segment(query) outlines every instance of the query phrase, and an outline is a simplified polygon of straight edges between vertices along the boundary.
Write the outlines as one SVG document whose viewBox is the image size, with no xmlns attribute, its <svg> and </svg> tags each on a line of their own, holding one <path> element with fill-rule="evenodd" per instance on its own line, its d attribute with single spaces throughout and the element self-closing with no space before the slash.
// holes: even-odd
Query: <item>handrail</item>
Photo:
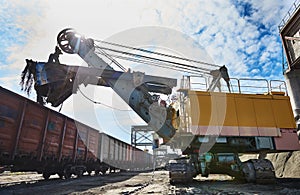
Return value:
<svg viewBox="0 0 300 195">
<path fill-rule="evenodd" d="M 239 78 L 230 78 L 230 84 L 231 92 L 234 93 L 246 93 L 265 94 L 269 94 L 276 91 L 279 92 L 284 92 L 287 96 L 287 87 L 285 82 L 280 80 L 272 80 L 268 81 L 267 79 L 261 79 L 243 78 L 237 79 Z M 189 84 L 187 85 L 181 85 L 184 89 L 203 90 L 203 91 L 207 90 L 207 89 L 209 85 L 209 79 L 205 77 L 195 76 L 184 76 L 182 80 L 183 82 L 187 82 Z M 194 82 L 190 81 L 191 77 L 201 78 L 203 82 Z M 220 83 L 222 89 L 227 89 L 227 85 L 223 84 Z M 199 87 L 195 87 L 191 85 L 196 85 Z M 261 84 L 261 82 L 265 83 L 266 84 Z M 244 85 L 243 82 L 247 82 Z M 203 87 L 207 87 L 204 90 Z"/>
<path fill-rule="evenodd" d="M 242 89 L 249 88 L 247 89 L 251 88 L 251 89 L 255 88 L 264 89 L 264 88 L 268 91 L 264 91 L 265 93 L 267 92 L 268 94 L 269 90 L 269 84 L 268 80 L 264 79 L 256 79 L 244 78 L 240 78 L 242 79 L 237 79 L 239 80 L 240 90 L 240 91 L 238 92 L 243 93 L 242 90 Z M 241 85 L 241 81 L 250 81 L 254 82 L 252 81 L 256 82 L 254 81 L 261 82 L 266 82 L 266 85 L 264 86 L 249 85 L 243 86 L 245 85 Z M 262 91 L 253 91 L 253 93 L 262 93 Z M 250 90 L 249 92 L 251 92 Z"/>
<path fill-rule="evenodd" d="M 293 15 L 299 7 L 300 5 L 300 0 L 295 0 L 295 1 L 288 11 L 286 15 L 283 18 L 280 23 L 278 27 L 279 31 L 281 31 L 281 30 L 285 25 L 288 21 Z"/>
<path fill-rule="evenodd" d="M 283 92 L 281 91 L 285 92 L 286 95 L 288 95 L 288 93 L 286 83 L 285 81 L 277 80 L 270 80 L 270 92 L 272 92 L 274 88 L 275 89 L 279 89 L 279 92 Z M 280 83 L 281 83 L 280 85 L 273 87 L 272 84 L 273 83 L 275 82 Z"/>
</svg>

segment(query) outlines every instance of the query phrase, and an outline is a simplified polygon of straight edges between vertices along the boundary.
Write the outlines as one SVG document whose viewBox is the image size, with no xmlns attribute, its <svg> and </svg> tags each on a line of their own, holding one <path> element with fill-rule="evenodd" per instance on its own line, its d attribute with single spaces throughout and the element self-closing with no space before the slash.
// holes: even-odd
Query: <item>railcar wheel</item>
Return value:
<svg viewBox="0 0 300 195">
<path fill-rule="evenodd" d="M 51 174 L 47 172 L 43 172 L 43 177 L 46 181 L 47 180 L 50 178 Z"/>
<path fill-rule="evenodd" d="M 71 174 L 72 175 L 70 172 L 66 171 L 64 174 L 64 178 L 67 179 L 71 178 Z"/>
<path fill-rule="evenodd" d="M 77 173 L 77 178 L 81 178 L 83 175 L 84 171 L 83 170 L 79 170 Z"/>
<path fill-rule="evenodd" d="M 60 179 L 63 179 L 64 178 L 64 174 L 62 173 L 57 173 Z"/>
<path fill-rule="evenodd" d="M 248 161 L 244 163 L 243 166 L 242 171 L 243 169 L 244 176 L 246 181 L 250 183 L 254 183 L 256 180 L 256 173 L 253 163 L 250 161 Z"/>
<path fill-rule="evenodd" d="M 71 178 L 72 174 L 70 168 L 71 170 L 71 166 L 66 166 L 63 171 L 64 178 L 67 179 Z"/>
<path fill-rule="evenodd" d="M 101 172 L 103 175 L 107 172 L 108 169 L 106 168 L 104 169 L 102 169 Z"/>
</svg>

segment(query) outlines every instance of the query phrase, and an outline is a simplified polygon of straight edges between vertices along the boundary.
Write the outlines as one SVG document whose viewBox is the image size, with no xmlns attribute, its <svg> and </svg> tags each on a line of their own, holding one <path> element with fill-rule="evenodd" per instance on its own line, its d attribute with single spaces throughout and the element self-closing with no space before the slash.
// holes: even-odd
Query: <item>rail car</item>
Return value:
<svg viewBox="0 0 300 195">
<path fill-rule="evenodd" d="M 9 170 L 13 172 L 22 171 L 35 171 L 43 174 L 44 179 L 48 179 L 52 174 L 57 174 L 62 178 L 69 178 L 73 174 L 80 178 L 86 170 L 89 174 L 93 171 L 97 174 L 110 172 L 118 170 L 147 170 L 151 169 L 153 160 L 152 155 L 132 146 L 131 145 L 99 131 L 71 118 L 52 110 L 4 88 L 0 87 L 0 164 L 1 170 Z"/>
</svg>

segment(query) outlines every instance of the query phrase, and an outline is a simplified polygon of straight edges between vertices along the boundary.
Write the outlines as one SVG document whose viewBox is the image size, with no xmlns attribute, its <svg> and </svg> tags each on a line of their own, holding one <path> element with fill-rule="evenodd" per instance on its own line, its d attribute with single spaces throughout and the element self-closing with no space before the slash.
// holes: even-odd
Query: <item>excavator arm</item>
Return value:
<svg viewBox="0 0 300 195">
<path fill-rule="evenodd" d="M 141 72 L 124 72 L 115 70 L 95 53 L 94 43 L 92 39 L 87 39 L 79 35 L 72 29 L 65 29 L 59 33 L 57 40 L 60 47 L 64 52 L 71 54 L 77 54 L 87 63 L 89 67 L 75 66 L 70 66 L 58 64 L 55 65 L 47 63 L 45 65 L 46 72 L 54 72 L 64 70 L 65 74 L 57 80 L 63 80 L 60 85 L 52 86 L 52 90 L 46 96 L 46 101 L 52 104 L 52 106 L 58 106 L 71 95 L 76 92 L 80 84 L 88 84 L 105 86 L 113 89 L 138 115 L 156 131 L 158 135 L 162 137 L 166 141 L 170 140 L 174 135 L 176 130 L 172 125 L 172 121 L 167 119 L 168 113 L 167 115 L 168 109 L 165 108 L 158 105 L 158 97 L 157 93 L 170 95 L 172 92 L 172 88 L 177 86 L 177 79 L 146 75 Z M 52 76 L 56 74 L 48 74 L 48 78 Z"/>
</svg>

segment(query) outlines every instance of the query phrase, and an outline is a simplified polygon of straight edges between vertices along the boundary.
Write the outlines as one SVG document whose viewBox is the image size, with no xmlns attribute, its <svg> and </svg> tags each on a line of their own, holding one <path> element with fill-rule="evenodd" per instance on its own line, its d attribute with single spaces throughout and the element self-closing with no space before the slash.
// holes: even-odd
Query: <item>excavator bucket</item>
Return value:
<svg viewBox="0 0 300 195">
<path fill-rule="evenodd" d="M 54 63 L 37 62 L 30 60 L 26 60 L 27 64 L 25 68 L 22 73 L 22 77 L 21 81 L 22 89 L 30 93 L 31 86 L 34 79 L 34 88 L 37 94 L 37 101 L 43 105 L 45 99 L 47 102 L 52 104 L 52 106 L 57 107 L 71 95 L 72 95 L 74 88 L 76 91 L 76 87 L 74 84 L 75 79 L 78 68 L 78 66 L 67 66 L 62 64 Z"/>
<path fill-rule="evenodd" d="M 46 102 L 51 104 L 54 107 L 56 107 L 63 103 L 68 97 L 77 92 L 78 86 L 83 83 L 86 85 L 88 84 L 92 84 L 100 86 L 108 86 L 106 82 L 101 77 L 112 77 L 112 75 L 120 75 L 114 71 L 105 70 L 97 68 L 65 65 L 57 63 L 53 63 L 37 62 L 30 60 L 26 60 L 27 65 L 22 73 L 22 82 L 21 80 L 22 89 L 29 92 L 31 86 L 25 86 L 32 83 L 31 78 L 34 78 L 34 88 L 37 93 L 37 101 L 42 104 Z M 25 81 L 25 78 L 29 78 L 29 80 Z"/>
<path fill-rule="evenodd" d="M 76 73 L 76 69 L 78 69 L 74 67 L 72 71 L 72 67 L 60 64 L 51 64 L 47 63 L 46 65 L 45 63 L 45 69 L 48 79 L 48 93 L 46 94 L 47 98 L 47 102 L 52 104 L 52 106 L 56 107 L 60 105 L 62 103 L 70 96 L 71 96 L 73 92 L 74 84 Z"/>
</svg>

